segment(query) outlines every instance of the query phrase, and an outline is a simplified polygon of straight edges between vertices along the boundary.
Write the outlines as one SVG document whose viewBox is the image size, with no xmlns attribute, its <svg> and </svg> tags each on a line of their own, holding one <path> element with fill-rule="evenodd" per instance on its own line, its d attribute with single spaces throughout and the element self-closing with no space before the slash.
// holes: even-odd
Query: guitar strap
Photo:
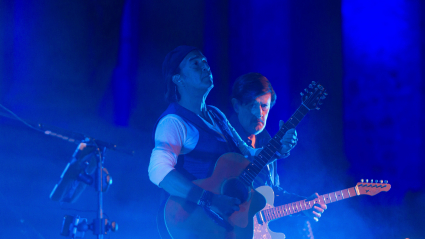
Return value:
<svg viewBox="0 0 425 239">
<path fill-rule="evenodd" d="M 223 117 L 218 111 L 215 107 L 208 106 L 209 112 L 210 112 L 213 119 L 218 125 L 224 136 L 228 144 L 229 150 L 229 151 L 234 152 L 241 153 L 241 150 L 239 149 L 237 140 L 233 137 L 230 129 L 228 124 L 228 120 Z"/>
</svg>

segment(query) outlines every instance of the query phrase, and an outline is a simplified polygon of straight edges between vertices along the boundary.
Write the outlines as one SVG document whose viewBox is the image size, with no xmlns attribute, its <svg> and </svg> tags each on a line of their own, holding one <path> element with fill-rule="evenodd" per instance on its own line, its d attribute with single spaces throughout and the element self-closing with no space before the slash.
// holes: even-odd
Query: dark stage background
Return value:
<svg viewBox="0 0 425 239">
<path fill-rule="evenodd" d="M 104 210 L 109 218 L 118 222 L 120 229 L 109 238 L 158 238 L 154 219 L 159 202 L 159 189 L 149 181 L 147 171 L 152 147 L 151 132 L 156 119 L 167 106 L 164 100 L 164 84 L 161 78 L 161 65 L 166 53 L 181 44 L 193 45 L 201 48 L 208 59 L 214 76 L 214 87 L 207 102 L 218 107 L 230 117 L 231 112 L 229 95 L 233 82 L 240 74 L 259 71 L 271 81 L 278 96 L 276 105 L 271 111 L 267 127 L 271 134 L 276 133 L 279 119 L 287 120 L 300 103 L 299 92 L 312 81 L 317 81 L 327 88 L 329 95 L 320 110 L 311 112 L 297 128 L 300 140 L 290 157 L 279 162 L 282 188 L 303 195 L 322 194 L 354 186 L 361 178 L 390 180 L 391 190 L 373 197 L 361 196 L 331 204 L 318 223 L 313 224 L 315 238 L 424 238 L 423 222 L 425 194 L 424 160 L 424 55 L 424 6 L 421 0 L 366 1 L 344 0 L 266 1 L 262 0 L 204 1 L 192 0 L 176 1 L 96 0 L 52 1 L 1 0 L 0 5 L 0 103 L 30 123 L 41 123 L 84 134 L 134 150 L 133 157 L 114 151 L 108 151 L 105 165 L 115 181 L 104 197 Z M 96 192 L 89 187 L 75 204 L 62 204 L 49 200 L 49 195 L 76 148 L 75 144 L 37 132 L 18 121 L 0 116 L 0 238 L 59 238 L 63 214 L 79 215 L 91 221 L 96 215 Z M 285 218 L 283 222 L 289 235 L 294 221 Z M 11 115 L 0 107 L 0 114 Z M 90 232 L 85 238 L 95 238 Z"/>
</svg>

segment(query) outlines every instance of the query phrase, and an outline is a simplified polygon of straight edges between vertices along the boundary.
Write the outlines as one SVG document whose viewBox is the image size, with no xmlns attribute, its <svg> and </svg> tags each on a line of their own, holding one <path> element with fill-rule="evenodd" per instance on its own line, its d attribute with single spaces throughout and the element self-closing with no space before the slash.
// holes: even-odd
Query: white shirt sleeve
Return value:
<svg viewBox="0 0 425 239">
<path fill-rule="evenodd" d="M 169 172 L 172 171 L 177 163 L 177 159 L 180 154 L 186 154 L 194 149 L 199 139 L 199 133 L 193 125 L 187 123 L 180 117 L 173 114 L 169 114 L 162 118 L 158 124 L 155 133 L 155 147 L 152 152 L 148 171 L 150 180 L 155 184 L 159 186 L 160 183 Z"/>
</svg>

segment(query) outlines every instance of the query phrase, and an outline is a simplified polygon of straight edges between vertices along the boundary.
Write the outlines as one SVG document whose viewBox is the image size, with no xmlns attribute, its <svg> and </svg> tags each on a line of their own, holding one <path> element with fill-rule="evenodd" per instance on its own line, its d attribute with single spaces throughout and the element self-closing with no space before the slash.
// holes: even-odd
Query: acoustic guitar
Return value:
<svg viewBox="0 0 425 239">
<path fill-rule="evenodd" d="M 284 125 L 280 129 L 276 135 L 272 138 L 258 155 L 251 162 L 242 155 L 237 153 L 227 153 L 223 155 L 217 160 L 213 173 L 209 178 L 195 180 L 191 182 L 213 193 L 237 198 L 241 200 L 240 209 L 229 216 L 223 215 L 219 215 L 211 210 L 205 209 L 180 197 L 170 196 L 167 201 L 164 210 L 164 219 L 167 231 L 173 239 L 194 239 L 198 238 L 207 239 L 214 239 L 221 238 L 232 239 L 237 238 L 245 239 L 253 237 L 253 216 L 266 205 L 266 198 L 251 187 L 253 180 L 268 162 L 275 157 L 275 153 L 279 151 L 281 147 L 280 141 L 288 130 L 296 127 L 306 114 L 311 110 L 317 109 L 321 102 L 327 95 L 324 88 L 319 84 L 313 82 L 301 93 L 302 99 L 302 103 L 296 111 Z"/>
<path fill-rule="evenodd" d="M 370 183 L 366 179 L 366 184 L 362 179 L 356 186 L 342 190 L 322 195 L 315 199 L 310 201 L 302 200 L 290 203 L 275 207 L 273 206 L 274 202 L 274 193 L 272 188 L 268 186 L 262 186 L 255 189 L 266 198 L 267 203 L 263 210 L 262 210 L 255 215 L 253 220 L 254 228 L 254 239 L 284 239 L 285 235 L 282 233 L 278 233 L 271 231 L 268 227 L 269 222 L 283 217 L 311 209 L 314 204 L 323 202 L 327 204 L 362 195 L 366 195 L 373 196 L 381 192 L 386 192 L 391 189 L 391 185 L 383 182 L 382 179 L 379 184 L 377 180 Z"/>
</svg>

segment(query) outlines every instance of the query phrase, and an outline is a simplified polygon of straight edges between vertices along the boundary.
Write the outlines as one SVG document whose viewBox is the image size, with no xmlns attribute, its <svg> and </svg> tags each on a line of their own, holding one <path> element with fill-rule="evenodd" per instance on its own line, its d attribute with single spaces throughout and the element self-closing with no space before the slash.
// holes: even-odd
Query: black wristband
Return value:
<svg viewBox="0 0 425 239">
<path fill-rule="evenodd" d="M 200 198 L 199 199 L 197 203 L 197 205 L 201 206 L 202 207 L 210 207 L 211 205 L 211 200 L 213 196 L 213 193 L 205 190 L 203 190 L 203 191 Z"/>
</svg>

